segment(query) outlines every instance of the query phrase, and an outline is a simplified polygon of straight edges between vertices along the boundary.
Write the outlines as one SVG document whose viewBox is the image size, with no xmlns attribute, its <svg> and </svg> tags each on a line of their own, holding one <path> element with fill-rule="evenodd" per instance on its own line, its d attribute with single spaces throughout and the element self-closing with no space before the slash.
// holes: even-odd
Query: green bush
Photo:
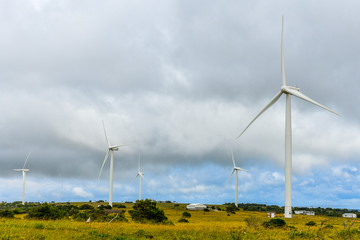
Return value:
<svg viewBox="0 0 360 240">
<path fill-rule="evenodd" d="M 116 208 L 126 208 L 126 206 L 122 204 L 114 204 L 113 207 Z"/>
<path fill-rule="evenodd" d="M 164 211 L 156 207 L 156 202 L 149 199 L 144 199 L 146 200 L 137 200 L 133 207 L 133 210 L 129 210 L 129 214 L 131 215 L 132 220 L 143 223 L 146 222 L 151 222 L 158 223 L 166 221 L 168 219 L 165 215 Z"/>
<path fill-rule="evenodd" d="M 102 205 L 98 206 L 98 209 L 111 209 L 113 208 L 109 205 Z"/>
<path fill-rule="evenodd" d="M 26 218 L 43 220 L 52 220 L 64 218 L 66 215 L 67 217 L 67 211 L 58 207 L 54 205 L 50 205 L 46 203 L 44 203 L 33 209 L 29 210 L 28 214 L 26 217 Z"/>
<path fill-rule="evenodd" d="M 234 203 L 228 203 L 226 207 L 226 210 L 228 214 L 230 213 L 234 214 L 236 213 L 234 212 L 239 210 Z"/>
<path fill-rule="evenodd" d="M 95 208 L 91 205 L 87 204 L 84 204 L 80 206 L 79 209 L 82 210 L 91 210 Z"/>
<path fill-rule="evenodd" d="M 185 211 L 184 213 L 183 211 L 182 217 L 185 218 L 190 218 L 191 216 L 191 214 L 189 212 Z"/>
<path fill-rule="evenodd" d="M 310 221 L 304 225 L 308 226 L 314 226 L 317 224 L 313 221 Z"/>
<path fill-rule="evenodd" d="M 39 229 L 44 229 L 44 225 L 41 223 L 35 223 L 34 226 L 34 228 Z"/>
<path fill-rule="evenodd" d="M 6 210 L 1 210 L 0 213 L 0 218 L 14 218 L 14 211 Z"/>
<path fill-rule="evenodd" d="M 283 219 L 277 218 L 276 219 L 272 219 L 269 221 L 267 221 L 263 222 L 262 226 L 268 228 L 280 228 L 285 226 L 286 224 L 286 223 Z"/>
<path fill-rule="evenodd" d="M 179 222 L 183 222 L 188 223 L 189 221 L 188 220 L 184 218 L 181 218 L 177 221 Z"/>
</svg>

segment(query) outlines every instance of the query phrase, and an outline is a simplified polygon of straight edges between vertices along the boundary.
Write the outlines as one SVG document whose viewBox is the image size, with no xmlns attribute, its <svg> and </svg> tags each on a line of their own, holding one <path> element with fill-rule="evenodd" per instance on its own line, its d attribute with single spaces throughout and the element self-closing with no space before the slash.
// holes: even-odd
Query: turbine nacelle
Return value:
<svg viewBox="0 0 360 240">
<path fill-rule="evenodd" d="M 232 170 L 236 171 L 241 170 L 239 171 L 244 171 L 248 172 L 249 171 L 239 167 L 234 167 L 234 169 Z"/>
<path fill-rule="evenodd" d="M 283 86 L 282 85 L 281 90 L 282 93 L 291 94 L 288 90 L 291 89 L 289 90 L 294 90 L 300 92 L 300 88 L 291 86 Z"/>
<path fill-rule="evenodd" d="M 111 151 L 118 151 L 119 150 L 119 146 L 110 146 L 109 149 Z"/>
<path fill-rule="evenodd" d="M 135 178 L 139 177 L 137 176 L 144 177 L 144 172 L 138 172 Z"/>
</svg>

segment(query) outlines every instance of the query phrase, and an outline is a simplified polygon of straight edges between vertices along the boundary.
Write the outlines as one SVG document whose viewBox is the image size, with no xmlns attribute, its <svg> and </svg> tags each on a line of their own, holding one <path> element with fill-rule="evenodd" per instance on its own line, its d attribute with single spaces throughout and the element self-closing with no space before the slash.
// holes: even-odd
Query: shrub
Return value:
<svg viewBox="0 0 360 240">
<path fill-rule="evenodd" d="M 109 205 L 101 205 L 97 207 L 100 209 L 111 209 L 113 208 Z"/>
<path fill-rule="evenodd" d="M 80 206 L 79 209 L 82 210 L 90 210 L 94 209 L 94 207 L 88 204 L 84 204 Z"/>
<path fill-rule="evenodd" d="M 190 218 L 191 216 L 191 214 L 189 212 L 185 211 L 184 213 L 183 211 L 182 217 L 185 218 Z"/>
<path fill-rule="evenodd" d="M 34 226 L 34 228 L 39 229 L 44 229 L 44 225 L 41 223 L 35 223 Z"/>
<path fill-rule="evenodd" d="M 91 214 L 86 212 L 80 212 L 72 216 L 73 219 L 77 221 L 85 221 L 89 218 Z"/>
<path fill-rule="evenodd" d="M 126 206 L 122 204 L 114 204 L 113 207 L 116 208 L 126 208 Z"/>
<path fill-rule="evenodd" d="M 14 218 L 14 212 L 9 210 L 1 210 L 0 213 L 0 217 L 3 218 Z"/>
<path fill-rule="evenodd" d="M 129 210 L 129 214 L 131 215 L 132 220 L 140 222 L 148 222 L 146 221 L 158 223 L 166 221 L 168 219 L 165 215 L 164 211 L 156 207 L 156 202 L 149 199 L 144 199 L 146 200 L 137 200 L 133 207 L 134 210 Z"/>
<path fill-rule="evenodd" d="M 314 226 L 317 224 L 313 221 L 310 221 L 305 224 L 307 226 Z"/>
<path fill-rule="evenodd" d="M 262 222 L 264 223 L 261 225 L 267 228 L 280 228 L 285 226 L 286 224 L 286 223 L 283 219 L 277 218 L 276 219 L 272 219 L 269 221 Z"/>
<path fill-rule="evenodd" d="M 235 214 L 235 211 L 239 210 L 235 205 L 234 203 L 230 204 L 227 204 L 226 209 L 227 213 L 229 214 L 230 213 Z"/>
<path fill-rule="evenodd" d="M 179 222 L 183 222 L 188 223 L 189 221 L 188 220 L 184 218 L 181 218 L 177 221 Z"/>
<path fill-rule="evenodd" d="M 31 209 L 26 217 L 31 219 L 48 220 L 52 220 L 64 218 L 67 214 L 67 212 L 63 209 L 59 209 L 58 207 L 45 203 L 33 209 Z"/>
</svg>

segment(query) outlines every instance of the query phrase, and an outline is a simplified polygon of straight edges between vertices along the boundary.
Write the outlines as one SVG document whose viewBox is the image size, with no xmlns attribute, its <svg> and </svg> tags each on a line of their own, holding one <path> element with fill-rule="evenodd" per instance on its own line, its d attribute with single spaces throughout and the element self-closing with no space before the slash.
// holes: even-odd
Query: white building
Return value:
<svg viewBox="0 0 360 240">
<path fill-rule="evenodd" d="M 190 204 L 185 207 L 189 210 L 203 210 L 207 208 L 207 206 L 203 204 L 199 203 L 192 203 L 194 204 Z"/>
<path fill-rule="evenodd" d="M 342 217 L 351 218 L 357 218 L 357 215 L 354 213 L 344 213 L 343 212 Z"/>
<path fill-rule="evenodd" d="M 276 212 L 267 212 L 267 217 L 274 218 L 276 217 Z"/>
<path fill-rule="evenodd" d="M 313 211 L 299 210 L 297 210 L 293 212 L 297 215 L 310 215 L 314 216 L 315 214 L 315 212 Z"/>
</svg>

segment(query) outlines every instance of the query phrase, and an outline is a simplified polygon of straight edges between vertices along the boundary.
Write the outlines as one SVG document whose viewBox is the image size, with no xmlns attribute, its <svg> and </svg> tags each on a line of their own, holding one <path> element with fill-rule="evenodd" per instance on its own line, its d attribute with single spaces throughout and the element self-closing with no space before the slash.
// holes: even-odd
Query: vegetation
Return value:
<svg viewBox="0 0 360 240">
<path fill-rule="evenodd" d="M 118 207 L 115 203 L 112 209 L 102 209 L 98 207 L 99 203 L 94 202 L 82 203 L 48 203 L 42 204 L 38 203 L 21 206 L 17 203 L 1 204 L 0 214 L 4 213 L 4 217 L 0 217 L 0 239 L 126 239 L 213 239 L 325 239 L 360 239 L 360 221 L 353 219 L 347 219 L 340 217 L 314 215 L 316 216 L 296 215 L 291 219 L 284 219 L 282 213 L 277 214 L 278 218 L 274 219 L 268 218 L 265 211 L 246 211 L 239 207 L 235 212 L 229 216 L 226 210 L 230 204 L 222 205 L 214 205 L 209 207 L 210 211 L 205 214 L 201 211 L 186 211 L 186 204 L 177 203 L 155 202 L 147 199 L 141 202 L 131 203 L 121 203 L 122 207 Z M 148 209 L 162 211 L 167 220 L 176 223 L 172 225 L 154 224 L 156 221 L 142 221 L 132 220 L 130 212 Z M 36 213 L 44 218 L 29 218 L 30 213 Z M 91 222 L 85 223 L 90 216 Z M 54 220 L 54 216 L 63 216 Z M 5 217 L 14 214 L 13 217 Z"/>
</svg>

